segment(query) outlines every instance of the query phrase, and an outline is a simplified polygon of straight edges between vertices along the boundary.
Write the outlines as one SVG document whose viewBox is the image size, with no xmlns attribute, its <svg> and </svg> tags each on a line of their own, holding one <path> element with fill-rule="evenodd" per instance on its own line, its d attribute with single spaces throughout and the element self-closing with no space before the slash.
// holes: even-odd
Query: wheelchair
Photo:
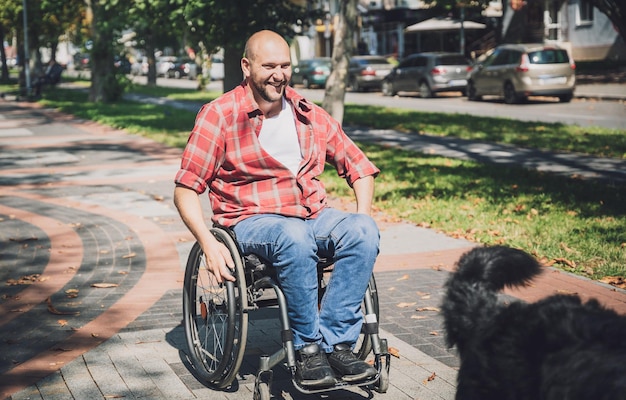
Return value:
<svg viewBox="0 0 626 400">
<path fill-rule="evenodd" d="M 199 381 L 214 389 L 227 389 L 235 379 L 243 360 L 247 341 L 249 313 L 263 307 L 279 306 L 282 348 L 273 354 L 260 356 L 258 371 L 255 378 L 254 400 L 269 400 L 271 396 L 272 368 L 281 363 L 285 365 L 291 374 L 291 380 L 295 388 L 305 394 L 324 392 L 354 386 L 371 388 L 380 393 L 385 393 L 389 385 L 390 358 L 386 339 L 379 338 L 378 329 L 379 306 L 375 280 L 372 274 L 362 305 L 364 319 L 360 336 L 354 351 L 356 356 L 365 360 L 371 351 L 374 355 L 374 366 L 377 370 L 377 375 L 369 380 L 358 382 L 346 382 L 339 380 L 335 386 L 324 388 L 303 387 L 296 379 L 296 352 L 293 346 L 291 329 L 287 314 L 286 300 L 276 280 L 274 268 L 253 254 L 243 256 L 233 234 L 229 229 L 214 226 L 210 232 L 227 247 L 235 263 L 234 274 L 236 281 L 219 284 L 205 266 L 204 255 L 197 241 L 193 246 L 188 257 L 184 278 L 183 301 L 183 321 L 189 360 Z M 318 296 L 321 301 L 328 277 L 332 272 L 332 263 L 320 259 L 318 266 Z"/>
</svg>

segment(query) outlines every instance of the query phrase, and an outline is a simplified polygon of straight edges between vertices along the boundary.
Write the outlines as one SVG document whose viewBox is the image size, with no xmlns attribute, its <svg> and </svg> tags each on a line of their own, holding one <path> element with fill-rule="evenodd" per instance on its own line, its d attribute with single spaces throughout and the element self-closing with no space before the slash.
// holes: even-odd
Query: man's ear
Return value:
<svg viewBox="0 0 626 400">
<path fill-rule="evenodd" d="M 249 77 L 250 75 L 250 62 L 248 58 L 244 57 L 241 60 L 241 68 L 243 72 L 245 78 Z"/>
</svg>

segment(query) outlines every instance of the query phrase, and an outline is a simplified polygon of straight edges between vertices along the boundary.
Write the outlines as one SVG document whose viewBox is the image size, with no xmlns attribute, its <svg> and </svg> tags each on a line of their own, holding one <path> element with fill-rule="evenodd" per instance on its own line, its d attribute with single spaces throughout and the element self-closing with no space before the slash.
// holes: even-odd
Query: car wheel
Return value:
<svg viewBox="0 0 626 400">
<path fill-rule="evenodd" d="M 471 82 L 468 82 L 467 90 L 467 94 L 468 100 L 473 101 L 480 101 L 482 97 L 477 95 L 477 90 L 475 86 L 474 82 L 470 81 Z"/>
<path fill-rule="evenodd" d="M 571 101 L 573 97 L 573 94 L 569 93 L 571 94 L 563 95 L 562 95 L 558 97 L 560 102 L 567 103 Z"/>
<path fill-rule="evenodd" d="M 305 88 L 309 89 L 311 86 L 309 79 L 306 77 L 304 77 L 302 83 Z"/>
<path fill-rule="evenodd" d="M 516 94 L 515 88 L 511 82 L 506 82 L 504 86 L 504 102 L 507 104 L 514 104 L 523 102 L 524 98 L 523 97 Z"/>
<path fill-rule="evenodd" d="M 394 90 L 393 85 L 391 82 L 387 81 L 383 81 L 381 89 L 384 96 L 392 96 L 396 95 L 396 92 Z"/>
<path fill-rule="evenodd" d="M 420 83 L 419 88 L 420 97 L 425 98 L 429 98 L 433 97 L 433 93 L 427 82 L 424 81 Z"/>
</svg>

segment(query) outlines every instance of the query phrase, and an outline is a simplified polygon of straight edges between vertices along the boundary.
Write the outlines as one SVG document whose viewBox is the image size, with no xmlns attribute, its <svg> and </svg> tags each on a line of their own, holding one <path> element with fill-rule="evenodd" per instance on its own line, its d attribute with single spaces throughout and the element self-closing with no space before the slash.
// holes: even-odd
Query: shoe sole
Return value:
<svg viewBox="0 0 626 400">
<path fill-rule="evenodd" d="M 368 372 L 367 372 L 357 375 L 345 375 L 341 377 L 342 380 L 346 382 L 352 382 L 366 380 L 374 377 L 377 374 L 372 374 Z"/>
<path fill-rule="evenodd" d="M 335 378 L 329 377 L 327 377 L 322 379 L 316 380 L 298 380 L 298 382 L 301 386 L 312 387 L 328 387 L 336 385 L 337 382 Z"/>
</svg>

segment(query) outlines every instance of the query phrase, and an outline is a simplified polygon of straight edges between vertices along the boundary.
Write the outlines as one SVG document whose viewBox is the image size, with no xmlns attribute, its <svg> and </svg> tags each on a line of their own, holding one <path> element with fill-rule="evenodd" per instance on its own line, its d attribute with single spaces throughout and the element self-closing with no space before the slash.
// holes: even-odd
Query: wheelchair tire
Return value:
<svg viewBox="0 0 626 400">
<path fill-rule="evenodd" d="M 183 319 L 189 358 L 195 370 L 197 378 L 211 387 L 222 389 L 228 387 L 236 377 L 242 362 L 245 350 L 248 326 L 247 299 L 243 263 L 236 244 L 226 231 L 214 228 L 211 231 L 218 240 L 226 245 L 235 263 L 234 275 L 237 281 L 218 284 L 211 273 L 206 269 L 204 255 L 198 243 L 194 244 L 188 258 L 184 279 L 183 302 Z"/>
<path fill-rule="evenodd" d="M 357 342 L 355 346 L 354 352 L 356 356 L 360 359 L 365 360 L 371 351 L 372 347 L 371 339 L 370 335 L 366 333 L 364 327 L 362 327 L 362 331 Z M 371 294 L 372 302 L 377 321 L 379 320 L 379 302 L 375 278 L 372 274 L 369 284 L 368 289 Z M 362 311 L 365 316 L 365 301 L 363 301 L 362 306 Z"/>
</svg>

